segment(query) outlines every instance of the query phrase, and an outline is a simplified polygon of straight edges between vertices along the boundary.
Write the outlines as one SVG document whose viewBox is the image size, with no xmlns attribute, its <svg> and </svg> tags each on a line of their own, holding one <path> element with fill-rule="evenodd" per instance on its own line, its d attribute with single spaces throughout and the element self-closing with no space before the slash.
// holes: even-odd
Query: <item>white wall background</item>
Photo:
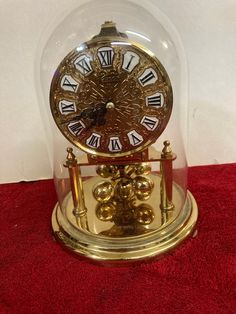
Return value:
<svg viewBox="0 0 236 314">
<path fill-rule="evenodd" d="M 236 33 L 236 0 L 152 0 L 165 13 L 176 27 L 182 39 L 189 62 L 190 90 L 189 113 L 190 117 L 188 161 L 190 165 L 225 163 L 236 161 Z M 79 0 L 0 0 L 0 134 L 1 142 L 0 163 L 0 182 L 14 182 L 24 180 L 34 180 L 51 176 L 42 121 L 40 116 L 34 84 L 34 61 L 36 50 L 41 34 L 50 21 L 57 16 L 61 16 L 79 4 Z"/>
</svg>

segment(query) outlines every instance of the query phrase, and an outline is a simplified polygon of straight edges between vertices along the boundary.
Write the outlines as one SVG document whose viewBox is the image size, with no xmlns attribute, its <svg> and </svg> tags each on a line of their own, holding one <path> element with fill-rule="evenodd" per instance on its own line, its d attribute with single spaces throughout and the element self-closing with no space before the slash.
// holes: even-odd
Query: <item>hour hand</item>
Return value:
<svg viewBox="0 0 236 314">
<path fill-rule="evenodd" d="M 104 125 L 105 123 L 105 116 L 107 111 L 106 104 L 101 104 L 97 106 L 96 106 L 90 116 L 90 117 L 92 120 L 90 127 L 94 126 L 98 125 L 96 126 Z"/>
<path fill-rule="evenodd" d="M 72 119 L 64 121 L 63 123 L 67 123 L 71 121 L 71 120 L 76 121 L 82 119 L 88 119 L 92 120 L 88 128 L 98 125 L 98 126 L 106 124 L 105 123 L 105 115 L 107 111 L 106 104 L 99 104 L 94 107 L 86 108 L 81 111 L 79 115 L 74 116 Z"/>
</svg>

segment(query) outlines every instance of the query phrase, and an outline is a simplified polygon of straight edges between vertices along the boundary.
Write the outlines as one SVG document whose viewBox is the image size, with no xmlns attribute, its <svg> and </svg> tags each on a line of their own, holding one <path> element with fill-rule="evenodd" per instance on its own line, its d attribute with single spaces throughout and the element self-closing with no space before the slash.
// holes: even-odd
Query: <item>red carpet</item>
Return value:
<svg viewBox="0 0 236 314">
<path fill-rule="evenodd" d="M 236 260 L 235 256 L 236 196 L 236 164 L 199 167 L 189 168 L 189 188 L 194 195 L 199 205 L 200 217 L 198 235 L 195 239 L 191 239 L 178 249 L 158 262 L 120 268 L 105 268 L 88 263 L 67 253 L 53 240 L 50 222 L 52 209 L 56 201 L 52 180 L 38 182 L 0 185 L 0 192 L 1 209 L 0 214 L 1 227 L 0 232 L 1 241 L 0 246 L 0 313 L 78 313 L 125 314 L 133 313 L 137 314 L 150 313 L 189 313 L 193 314 L 236 313 L 235 286 L 235 280 Z"/>
</svg>

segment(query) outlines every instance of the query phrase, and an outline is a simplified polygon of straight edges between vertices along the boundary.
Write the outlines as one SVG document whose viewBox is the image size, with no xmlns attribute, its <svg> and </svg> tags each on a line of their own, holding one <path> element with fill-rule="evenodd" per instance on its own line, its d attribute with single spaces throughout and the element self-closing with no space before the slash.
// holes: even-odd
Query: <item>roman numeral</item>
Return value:
<svg viewBox="0 0 236 314">
<path fill-rule="evenodd" d="M 135 67 L 139 62 L 140 58 L 137 54 L 131 51 L 128 51 L 124 54 L 122 68 L 126 71 L 130 73 Z"/>
<path fill-rule="evenodd" d="M 98 56 L 102 67 L 107 67 L 111 66 L 113 61 L 113 57 L 114 53 L 112 48 L 110 47 L 103 47 L 98 50 Z"/>
<path fill-rule="evenodd" d="M 61 81 L 61 88 L 64 90 L 73 92 L 77 92 L 79 85 L 71 76 L 67 75 L 63 76 L 63 77 Z"/>
<path fill-rule="evenodd" d="M 85 126 L 83 122 L 81 121 L 75 121 L 77 122 L 73 122 L 69 123 L 68 128 L 71 133 L 77 136 L 80 135 L 83 130 L 84 128 L 85 130 Z"/>
<path fill-rule="evenodd" d="M 101 136 L 99 134 L 93 133 L 92 134 L 88 139 L 87 138 L 86 144 L 91 147 L 94 148 L 98 148 L 100 145 L 100 140 Z"/>
<path fill-rule="evenodd" d="M 122 150 L 122 146 L 118 137 L 111 137 L 110 139 L 108 149 L 109 147 L 109 151 L 113 152 L 117 152 Z"/>
<path fill-rule="evenodd" d="M 146 104 L 149 106 L 159 107 L 163 105 L 163 103 L 164 99 L 162 94 L 160 93 L 156 93 L 156 94 L 149 96 L 146 98 Z"/>
<path fill-rule="evenodd" d="M 127 70 L 129 70 L 129 68 L 133 59 L 133 58 L 136 56 L 132 55 L 131 54 L 130 59 L 126 67 L 124 68 Z"/>
<path fill-rule="evenodd" d="M 127 134 L 131 145 L 134 146 L 136 146 L 142 143 L 143 141 L 143 137 L 134 130 L 133 130 Z"/>
<path fill-rule="evenodd" d="M 140 81 L 143 86 L 146 84 L 156 76 L 154 74 L 151 70 L 149 73 L 144 76 L 145 77 L 140 78 Z"/>
<path fill-rule="evenodd" d="M 76 59 L 74 63 L 77 70 L 84 75 L 90 74 L 92 71 L 92 70 L 89 57 L 88 57 L 84 55 L 80 56 L 80 57 Z"/>
<path fill-rule="evenodd" d="M 155 71 L 151 68 L 146 70 L 145 71 L 141 76 L 139 79 L 140 84 L 143 86 L 145 86 L 156 82 L 157 78 L 157 75 Z"/>
<path fill-rule="evenodd" d="M 63 100 L 59 102 L 59 109 L 61 113 L 61 114 L 65 115 L 76 112 L 76 107 L 74 102 L 72 102 L 65 100 Z"/>
<path fill-rule="evenodd" d="M 147 130 L 151 131 L 155 130 L 157 126 L 159 121 L 156 117 L 152 117 L 144 116 L 142 120 L 141 119 L 141 123 Z"/>
<path fill-rule="evenodd" d="M 161 104 L 161 97 L 160 95 L 158 96 L 148 97 L 148 105 L 156 106 L 160 106 Z"/>
<path fill-rule="evenodd" d="M 80 71 L 84 74 L 88 74 L 91 70 L 90 65 L 86 60 L 85 58 L 81 60 L 77 63 L 77 64 L 80 69 Z"/>
</svg>

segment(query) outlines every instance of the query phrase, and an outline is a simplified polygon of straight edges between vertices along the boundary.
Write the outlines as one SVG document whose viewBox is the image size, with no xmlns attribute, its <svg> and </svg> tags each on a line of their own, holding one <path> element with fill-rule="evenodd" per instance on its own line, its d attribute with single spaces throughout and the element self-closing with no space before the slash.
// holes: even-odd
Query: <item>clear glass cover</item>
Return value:
<svg viewBox="0 0 236 314">
<path fill-rule="evenodd" d="M 136 207 L 145 203 L 147 207 L 155 207 L 150 223 L 142 224 L 136 229 L 136 234 L 158 231 L 160 233 L 162 229 L 183 216 L 183 212 L 186 205 L 187 169 L 185 150 L 187 127 L 187 91 L 186 62 L 180 39 L 174 28 L 164 15 L 152 4 L 148 1 L 143 1 L 139 4 L 135 1 L 116 1 L 104 0 L 94 1 L 86 1 L 61 21 L 56 21 L 53 26 L 46 31 L 39 47 L 36 63 L 37 86 L 39 91 L 40 107 L 47 134 L 49 154 L 53 168 L 55 182 L 61 213 L 61 219 L 66 219 L 65 228 L 70 228 L 73 234 L 79 232 L 88 238 L 94 234 L 97 238 L 101 237 L 105 241 L 110 238 L 122 236 L 123 234 L 118 232 L 113 234 L 112 228 L 119 223 L 102 217 L 97 224 L 99 214 L 98 201 L 99 197 L 96 196 L 97 184 L 104 184 L 109 194 L 109 181 L 112 176 L 101 179 L 98 173 L 99 163 L 89 161 L 86 154 L 69 142 L 60 132 L 53 119 L 49 103 L 50 84 L 57 68 L 61 61 L 73 50 L 99 33 L 101 25 L 106 21 L 115 21 L 118 31 L 127 35 L 130 40 L 144 46 L 154 54 L 164 67 L 170 79 L 173 91 L 173 107 L 170 119 L 163 133 L 152 146 L 155 150 L 150 153 L 148 162 L 151 168 L 150 179 L 154 184 L 154 189 L 150 198 L 145 202 L 140 198 L 136 203 Z M 73 147 L 73 152 L 79 162 L 85 206 L 87 213 L 87 230 L 79 230 L 74 213 L 74 205 L 71 190 L 71 180 L 68 169 L 65 165 L 67 154 L 67 147 Z M 172 214 L 165 212 L 164 217 L 161 208 L 161 192 L 163 181 L 162 174 L 168 175 L 168 167 L 172 169 L 171 177 L 172 191 L 172 201 L 175 209 Z M 163 148 L 167 149 L 167 160 L 170 146 L 172 147 L 171 166 L 160 165 L 163 157 Z M 138 161 L 127 158 L 125 164 L 126 168 L 140 165 Z M 137 178 L 132 178 L 132 188 L 138 185 Z M 110 161 L 106 164 L 117 166 L 120 162 Z M 162 145 L 167 139 L 171 145 Z M 132 238 L 135 234 L 131 232 L 129 237 Z M 100 204 L 109 204 L 106 201 Z M 118 191 L 118 183 L 115 187 Z"/>
</svg>

